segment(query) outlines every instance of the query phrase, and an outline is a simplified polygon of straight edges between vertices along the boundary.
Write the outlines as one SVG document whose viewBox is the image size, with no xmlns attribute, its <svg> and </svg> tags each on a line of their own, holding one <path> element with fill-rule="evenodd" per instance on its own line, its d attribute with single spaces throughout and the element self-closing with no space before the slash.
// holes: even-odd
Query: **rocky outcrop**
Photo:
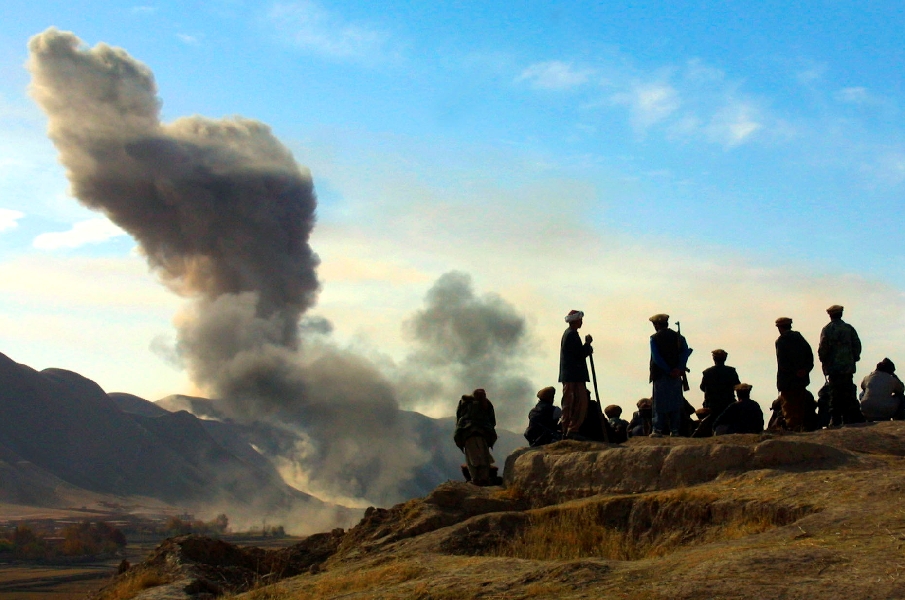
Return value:
<svg viewBox="0 0 905 600">
<path fill-rule="evenodd" d="M 905 535 L 905 461 L 905 423 L 890 422 L 807 434 L 730 436 L 705 440 L 636 438 L 623 445 L 563 442 L 538 449 L 522 449 L 509 456 L 504 487 L 481 488 L 459 482 L 445 483 L 426 496 L 385 509 L 369 507 L 360 523 L 348 531 L 310 537 L 292 560 L 254 550 L 232 548 L 193 538 L 172 540 L 149 560 L 118 577 L 122 585 L 144 572 L 167 576 L 166 584 L 139 593 L 141 600 L 211 597 L 280 579 L 280 585 L 248 593 L 245 598 L 387 598 L 534 597 L 567 598 L 628 597 L 688 599 L 726 597 L 750 600 L 785 595 L 791 598 L 830 597 L 887 598 L 904 596 L 905 584 L 898 581 L 898 558 Z"/>
<path fill-rule="evenodd" d="M 858 459 L 852 452 L 832 446 L 792 437 L 735 436 L 699 440 L 684 438 L 664 440 L 654 445 L 639 439 L 644 445 L 631 444 L 624 446 L 566 441 L 542 448 L 523 448 L 508 457 L 504 474 L 505 486 L 523 491 L 530 498 L 532 506 L 543 506 L 568 500 L 602 494 L 626 494 L 657 491 L 695 485 L 716 479 L 723 474 L 770 468 L 787 468 L 805 465 L 812 469 L 826 468 Z"/>
<path fill-rule="evenodd" d="M 341 528 L 328 533 L 315 534 L 288 548 L 277 550 L 267 550 L 251 547 L 244 548 L 222 541 L 194 535 L 177 537 L 166 540 L 141 564 L 129 568 L 94 596 L 96 600 L 122 598 L 122 590 L 140 588 L 142 582 L 153 581 L 160 582 L 145 591 L 136 590 L 135 598 L 148 600 L 167 598 L 193 598 L 201 600 L 244 591 L 306 572 L 317 571 L 320 565 L 336 551 L 344 534 Z"/>
</svg>

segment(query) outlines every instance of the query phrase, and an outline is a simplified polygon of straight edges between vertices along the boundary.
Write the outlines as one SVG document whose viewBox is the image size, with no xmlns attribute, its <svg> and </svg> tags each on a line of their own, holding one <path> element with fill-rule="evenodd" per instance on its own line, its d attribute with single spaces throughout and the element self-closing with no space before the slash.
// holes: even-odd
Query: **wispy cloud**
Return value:
<svg viewBox="0 0 905 600">
<path fill-rule="evenodd" d="M 0 208 L 0 232 L 2 232 L 14 229 L 18 226 L 18 220 L 25 216 L 21 211 Z"/>
<path fill-rule="evenodd" d="M 581 86 L 588 81 L 592 71 L 588 69 L 576 69 L 570 63 L 554 60 L 534 64 L 526 68 L 518 77 L 516 81 L 526 81 L 533 87 L 537 89 L 558 90 L 565 90 Z"/>
<path fill-rule="evenodd" d="M 149 5 L 141 5 L 132 7 L 131 11 L 133 14 L 144 15 L 154 14 L 158 11 L 158 7 Z"/>
<path fill-rule="evenodd" d="M 275 4 L 267 16 L 284 38 L 296 46 L 328 57 L 344 59 L 366 59 L 370 60 L 385 54 L 391 36 L 385 31 L 365 23 L 347 21 L 342 16 L 327 10 L 318 4 L 309 0 L 299 2 Z"/>
<path fill-rule="evenodd" d="M 634 84 L 628 91 L 615 94 L 611 97 L 614 103 L 627 106 L 629 108 L 632 125 L 637 129 L 644 130 L 664 120 L 675 112 L 681 104 L 677 90 L 667 83 L 657 82 L 653 83 Z"/>
<path fill-rule="evenodd" d="M 105 218 L 95 218 L 75 223 L 70 231 L 60 232 L 50 232 L 38 235 L 33 242 L 33 247 L 43 250 L 54 250 L 66 248 L 77 248 L 85 245 L 101 243 L 116 237 L 127 235 L 124 231 Z"/>
<path fill-rule="evenodd" d="M 833 98 L 838 102 L 845 104 L 853 105 L 865 108 L 873 108 L 888 112 L 895 112 L 897 107 L 894 101 L 882 95 L 873 92 L 865 87 L 857 86 L 843 88 L 837 91 L 833 94 Z"/>
<path fill-rule="evenodd" d="M 734 102 L 726 105 L 714 114 L 706 129 L 707 136 L 713 142 L 721 144 L 729 148 L 737 146 L 746 142 L 757 132 L 763 128 L 758 109 L 752 105 L 745 102 Z"/>
<path fill-rule="evenodd" d="M 185 34 L 177 34 L 177 38 L 184 43 L 188 45 L 198 45 L 200 42 L 199 38 L 196 36 Z"/>
</svg>

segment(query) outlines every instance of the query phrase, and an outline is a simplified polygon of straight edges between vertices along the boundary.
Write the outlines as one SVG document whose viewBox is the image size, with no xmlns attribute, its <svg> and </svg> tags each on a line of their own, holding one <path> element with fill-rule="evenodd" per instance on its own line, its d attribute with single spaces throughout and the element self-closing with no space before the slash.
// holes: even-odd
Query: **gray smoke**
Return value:
<svg viewBox="0 0 905 600">
<path fill-rule="evenodd" d="M 416 312 L 405 326 L 415 343 L 416 351 L 408 358 L 404 367 L 400 392 L 404 404 L 423 409 L 436 402 L 454 403 L 459 396 L 476 388 L 484 388 L 495 406 L 499 425 L 516 431 L 524 427 L 527 411 L 535 392 L 531 383 L 523 376 L 518 367 L 526 352 L 528 341 L 526 321 L 513 306 L 495 294 L 476 295 L 469 275 L 459 272 L 449 272 L 440 277 L 426 295 L 424 308 Z"/>
<path fill-rule="evenodd" d="M 316 274 L 318 260 L 308 243 L 315 220 L 316 200 L 310 173 L 298 165 L 265 124 L 239 117 L 217 120 L 189 116 L 164 125 L 159 119 L 160 105 L 152 72 L 122 50 L 101 44 L 90 50 L 73 34 L 51 29 L 30 39 L 31 94 L 49 117 L 49 134 L 57 148 L 75 196 L 85 205 L 102 212 L 136 239 L 152 269 L 170 289 L 191 300 L 177 318 L 177 349 L 194 382 L 215 398 L 221 398 L 234 419 L 264 419 L 301 429 L 307 442 L 291 457 L 311 472 L 309 483 L 324 494 L 386 502 L 397 498 L 399 481 L 426 459 L 409 441 L 413 437 L 400 421 L 394 390 L 382 375 L 365 360 L 302 336 L 299 320 L 315 302 L 319 286 Z M 329 323 L 304 320 L 304 332 L 329 333 Z"/>
</svg>

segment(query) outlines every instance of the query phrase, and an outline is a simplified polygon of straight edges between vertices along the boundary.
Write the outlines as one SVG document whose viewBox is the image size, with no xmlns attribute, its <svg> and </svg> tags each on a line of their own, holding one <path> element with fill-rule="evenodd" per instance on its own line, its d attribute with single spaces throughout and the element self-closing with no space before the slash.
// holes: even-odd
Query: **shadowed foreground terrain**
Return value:
<svg viewBox="0 0 905 600">
<path fill-rule="evenodd" d="M 298 545 L 277 552 L 242 548 L 193 536 L 168 540 L 145 562 L 130 569 L 98 593 L 97 598 L 210 598 L 221 596 L 259 600 L 291 598 L 631 598 L 905 598 L 905 422 L 887 422 L 805 434 L 728 436 L 708 439 L 634 439 L 622 446 L 571 442 L 515 451 L 506 462 L 505 487 L 479 488 L 456 482 L 444 483 L 427 496 L 385 509 L 369 509 L 356 527 L 311 536 Z"/>
</svg>

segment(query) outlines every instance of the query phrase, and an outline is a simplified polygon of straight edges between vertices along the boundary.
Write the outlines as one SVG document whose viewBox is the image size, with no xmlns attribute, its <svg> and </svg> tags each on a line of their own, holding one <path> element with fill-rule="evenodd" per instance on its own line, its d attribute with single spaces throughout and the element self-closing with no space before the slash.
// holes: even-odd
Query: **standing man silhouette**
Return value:
<svg viewBox="0 0 905 600">
<path fill-rule="evenodd" d="M 582 327 L 584 312 L 572 309 L 565 318 L 568 327 L 563 334 L 561 341 L 559 382 L 563 384 L 562 401 L 561 429 L 564 439 L 576 434 L 587 416 L 589 396 L 586 385 L 590 379 L 586 359 L 593 351 L 591 346 L 592 336 L 586 334 L 584 343 L 582 343 L 578 330 Z"/>
</svg>

